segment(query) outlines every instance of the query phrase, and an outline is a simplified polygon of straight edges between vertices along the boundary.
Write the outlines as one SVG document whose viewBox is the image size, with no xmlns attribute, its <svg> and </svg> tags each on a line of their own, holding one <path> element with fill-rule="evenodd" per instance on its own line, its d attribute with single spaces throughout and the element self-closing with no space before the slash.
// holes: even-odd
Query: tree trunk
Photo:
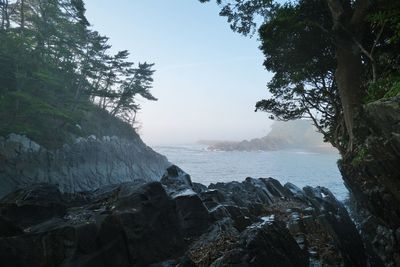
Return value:
<svg viewBox="0 0 400 267">
<path fill-rule="evenodd" d="M 23 31 L 25 27 L 25 9 L 24 11 L 25 5 L 25 1 L 23 0 L 21 0 L 20 7 L 20 11 L 21 23 L 20 21 L 21 25 L 20 26 Z"/>
<path fill-rule="evenodd" d="M 349 152 L 353 150 L 355 121 L 355 118 L 360 112 L 362 108 L 362 100 L 363 94 L 361 84 L 361 70 L 362 68 L 361 51 L 357 44 L 357 40 L 361 40 L 363 33 L 366 13 L 370 4 L 370 0 L 355 0 L 353 4 L 351 0 L 326 0 L 331 13 L 336 43 L 337 71 L 336 69 L 335 77 L 338 87 L 342 105 L 345 124 L 349 138 L 348 149 Z"/>
<path fill-rule="evenodd" d="M 361 56 L 358 47 L 350 40 L 344 40 L 338 44 L 336 51 L 337 61 L 337 68 L 335 76 L 339 91 L 343 112 L 344 119 L 349 138 L 348 151 L 352 151 L 354 140 L 354 121 L 356 117 L 360 112 L 362 100 L 361 79 Z"/>
</svg>

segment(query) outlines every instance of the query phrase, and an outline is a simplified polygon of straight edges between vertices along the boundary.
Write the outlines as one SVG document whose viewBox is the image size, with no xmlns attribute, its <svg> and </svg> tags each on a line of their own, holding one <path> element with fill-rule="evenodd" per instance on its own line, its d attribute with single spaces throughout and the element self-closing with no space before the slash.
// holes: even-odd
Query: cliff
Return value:
<svg viewBox="0 0 400 267">
<path fill-rule="evenodd" d="M 91 190 L 110 184 L 114 184 L 138 179 L 151 180 L 159 180 L 166 168 L 170 165 L 167 159 L 144 144 L 138 135 L 129 140 L 115 136 L 111 137 L 105 136 L 98 138 L 94 135 L 86 138 L 77 138 L 74 143 L 66 144 L 60 149 L 50 150 L 43 147 L 24 136 L 12 134 L 5 138 L 0 138 L 0 197 L 19 187 L 43 182 L 59 185 L 61 191 L 72 192 Z"/>
<path fill-rule="evenodd" d="M 355 204 L 362 235 L 384 262 L 386 266 L 400 266 L 400 159 L 400 96 L 389 99 L 384 99 L 365 105 L 363 119 L 357 133 L 357 148 L 355 152 L 344 157 L 339 166 L 346 185 L 352 194 Z"/>
</svg>

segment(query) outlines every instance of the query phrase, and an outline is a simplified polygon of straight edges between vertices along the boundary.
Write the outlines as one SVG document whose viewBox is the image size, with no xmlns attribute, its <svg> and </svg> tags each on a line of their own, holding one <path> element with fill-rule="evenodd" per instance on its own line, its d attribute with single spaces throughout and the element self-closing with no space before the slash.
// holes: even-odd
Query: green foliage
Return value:
<svg viewBox="0 0 400 267">
<path fill-rule="evenodd" d="M 85 8 L 82 0 L 28 0 L 16 1 L 2 0 L 0 6 L 0 133 L 3 136 L 13 132 L 24 134 L 41 144 L 52 148 L 60 146 L 74 136 L 84 136 L 94 134 L 100 134 L 98 125 L 102 125 L 101 120 L 108 120 L 108 126 L 115 129 L 107 133 L 119 133 L 126 136 L 132 136 L 134 129 L 125 123 L 133 124 L 136 112 L 140 107 L 136 101 L 137 96 L 152 100 L 157 100 L 150 92 L 154 70 L 152 70 L 153 64 L 141 63 L 136 65 L 129 61 L 129 52 L 125 50 L 112 55 L 109 51 L 111 47 L 108 43 L 108 38 L 88 28 L 89 24 L 85 16 Z M 88 117 L 97 118 L 94 122 L 87 119 Z M 101 116 L 92 115 L 101 112 Z"/>
<path fill-rule="evenodd" d="M 395 75 L 388 77 L 379 79 L 378 81 L 370 85 L 367 91 L 366 97 L 364 98 L 364 102 L 367 103 L 373 102 L 380 99 L 394 97 L 400 95 L 400 75 Z"/>
<path fill-rule="evenodd" d="M 361 165 L 365 161 L 368 156 L 368 150 L 364 147 L 360 147 L 356 153 L 351 163 L 352 163 L 353 166 L 357 166 Z"/>
<path fill-rule="evenodd" d="M 400 95 L 400 79 L 398 80 L 397 81 L 393 83 L 392 87 L 385 93 L 384 98 L 388 98 L 398 96 Z"/>
<path fill-rule="evenodd" d="M 367 95 L 364 101 L 371 101 L 384 97 L 398 95 L 399 85 L 397 78 L 400 72 L 399 56 L 400 46 L 400 1 L 387 0 L 373 1 L 334 0 L 330 1 L 310 0 L 286 1 L 260 0 L 215 0 L 221 7 L 220 15 L 226 17 L 233 30 L 245 35 L 250 34 L 259 26 L 259 36 L 262 43 L 261 48 L 265 56 L 265 68 L 275 74 L 268 84 L 269 98 L 257 102 L 256 110 L 267 111 L 272 119 L 289 120 L 310 117 L 318 129 L 325 136 L 325 140 L 330 142 L 344 154 L 349 149 L 353 149 L 353 135 L 358 113 L 361 108 L 363 95 Z M 350 50 L 354 50 L 353 58 L 338 57 L 336 53 Z M 337 65 L 341 65 L 341 71 L 336 73 Z M 198 0 L 202 2 L 208 2 L 213 0 Z M 350 67 L 348 62 L 356 62 Z"/>
</svg>

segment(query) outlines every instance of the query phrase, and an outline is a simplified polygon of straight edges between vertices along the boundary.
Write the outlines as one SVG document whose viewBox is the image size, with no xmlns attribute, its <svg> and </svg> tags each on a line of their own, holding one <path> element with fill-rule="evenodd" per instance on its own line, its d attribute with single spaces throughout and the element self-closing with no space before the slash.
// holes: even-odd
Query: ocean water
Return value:
<svg viewBox="0 0 400 267">
<path fill-rule="evenodd" d="M 323 186 L 329 188 L 339 200 L 344 201 L 348 196 L 348 192 L 344 185 L 336 163 L 340 155 L 333 153 L 316 153 L 300 151 L 255 151 L 251 152 L 237 151 L 208 151 L 204 145 L 180 145 L 178 146 L 156 146 L 152 148 L 167 157 L 169 161 L 175 164 L 191 175 L 192 181 L 207 185 L 218 182 L 242 181 L 247 177 L 262 178 L 272 177 L 278 180 L 283 184 L 287 182 L 291 182 L 301 188 L 307 185 L 314 186 Z"/>
</svg>

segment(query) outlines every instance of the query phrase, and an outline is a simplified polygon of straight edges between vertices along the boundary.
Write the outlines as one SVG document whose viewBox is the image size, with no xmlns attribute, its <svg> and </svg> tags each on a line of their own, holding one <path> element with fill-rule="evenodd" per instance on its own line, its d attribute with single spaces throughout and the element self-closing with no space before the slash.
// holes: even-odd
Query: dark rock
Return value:
<svg viewBox="0 0 400 267">
<path fill-rule="evenodd" d="M 198 185 L 194 186 L 199 193 L 195 192 L 189 177 L 176 167 L 172 167 L 164 177 L 164 184 L 140 180 L 114 185 L 109 185 L 93 191 L 74 194 L 60 192 L 55 186 L 41 185 L 19 190 L 7 196 L 0 205 L 0 262 L 6 266 L 193 266 L 306 266 L 309 259 L 313 264 L 325 266 L 359 266 L 376 263 L 365 255 L 357 232 L 343 206 L 325 188 L 306 188 L 302 191 L 294 186 L 283 187 L 276 179 L 247 179 L 243 182 L 219 183 L 207 189 Z M 385 229 L 379 228 L 380 237 L 389 238 Z"/>
<path fill-rule="evenodd" d="M 344 262 L 345 266 L 367 266 L 366 251 L 365 253 L 364 245 L 358 232 L 355 226 L 343 205 L 339 203 L 332 193 L 328 189 L 321 187 L 311 188 L 313 187 L 305 187 L 303 190 L 315 209 L 321 214 L 318 218 L 325 227 L 326 231 L 332 236 L 335 243 L 340 252 Z"/>
<path fill-rule="evenodd" d="M 21 227 L 25 227 L 45 221 L 54 217 L 59 217 L 64 215 L 66 211 L 66 206 L 63 202 L 61 193 L 56 185 L 40 184 L 33 185 L 28 188 L 20 189 L 4 197 L 0 202 L 0 215 L 5 218 L 6 218 Z"/>
<path fill-rule="evenodd" d="M 339 167 L 346 185 L 357 204 L 355 209 L 362 234 L 367 246 L 373 249 L 386 266 L 400 266 L 400 240 L 393 235 L 400 224 L 400 140 L 400 96 L 388 99 L 382 99 L 364 106 L 363 120 L 358 121 L 360 130 L 358 133 L 354 152 L 350 153 L 340 162 Z"/>
<path fill-rule="evenodd" d="M 165 187 L 168 192 L 172 192 L 173 193 L 189 189 L 193 191 L 193 185 L 189 174 L 186 173 L 181 169 L 175 165 L 171 165 L 173 166 L 168 167 L 166 171 L 162 177 L 160 181 Z"/>
<path fill-rule="evenodd" d="M 118 189 L 114 189 L 112 195 L 118 194 L 116 198 L 106 198 L 107 201 L 102 203 L 103 207 L 96 209 L 91 205 L 86 208 L 68 210 L 67 214 L 33 226 L 27 229 L 25 234 L 14 237 L 8 237 L 0 238 L 0 261 L 8 266 L 134 266 L 146 266 L 153 263 L 182 255 L 184 242 L 182 235 L 174 201 L 168 196 L 160 183 L 156 182 L 144 184 L 137 182 L 129 184 L 123 184 Z"/>
<path fill-rule="evenodd" d="M 192 185 L 193 183 L 193 191 L 194 191 L 198 194 L 199 194 L 208 190 L 207 186 L 206 186 L 202 184 L 193 182 Z"/>
<path fill-rule="evenodd" d="M 207 209 L 197 194 L 189 193 L 187 194 L 183 193 L 174 197 L 176 205 L 176 209 L 180 222 L 183 232 L 185 237 L 192 237 L 197 236 L 203 233 L 211 224 L 211 217 Z"/>
<path fill-rule="evenodd" d="M 308 266 L 308 257 L 300 248 L 283 224 L 274 222 L 254 226 L 248 229 L 241 234 L 239 238 L 239 245 L 233 249 L 228 251 L 221 257 L 214 262 L 211 266 L 279 266 Z"/>
<path fill-rule="evenodd" d="M 220 220 L 224 218 L 231 218 L 233 221 L 233 225 L 238 231 L 242 231 L 252 224 L 258 221 L 257 217 L 251 214 L 249 210 L 246 208 L 241 208 L 237 206 L 225 205 L 218 205 L 218 206 L 214 208 L 211 210 L 211 214 L 215 220 Z"/>
<path fill-rule="evenodd" d="M 278 181 L 272 178 L 262 178 L 256 179 L 248 177 L 243 183 L 237 182 L 210 184 L 209 189 L 216 189 L 224 195 L 226 204 L 235 205 L 251 208 L 258 204 L 265 205 L 269 205 L 284 198 L 292 197 L 292 193 L 287 189 L 282 186 Z"/>
<path fill-rule="evenodd" d="M 216 260 L 222 256 L 226 252 L 234 248 L 237 244 L 239 233 L 233 225 L 233 221 L 229 218 L 225 218 L 215 222 L 209 231 L 200 236 L 197 240 L 190 245 L 187 251 L 188 257 L 194 262 L 196 266 L 209 266 Z"/>
<path fill-rule="evenodd" d="M 11 221 L 7 219 L 0 216 L 0 237 L 9 237 L 23 234 L 23 230 L 18 227 Z"/>
<path fill-rule="evenodd" d="M 293 196 L 301 201 L 307 202 L 307 198 L 303 190 L 302 190 L 295 185 L 291 183 L 286 183 L 284 186 L 285 188 L 291 192 Z"/>
<path fill-rule="evenodd" d="M 156 261 L 160 261 L 166 259 L 179 255 L 183 248 L 183 240 L 179 226 L 179 215 L 177 214 L 175 204 L 168 196 L 160 183 L 157 182 L 147 183 L 147 184 L 129 187 L 125 186 L 121 189 L 119 197 L 115 204 L 116 207 L 114 212 L 106 218 L 112 228 L 117 222 L 121 227 L 125 234 L 125 241 L 128 245 L 130 256 L 134 265 L 145 266 Z"/>
<path fill-rule="evenodd" d="M 219 191 L 215 189 L 213 189 L 207 190 L 209 189 L 206 190 L 199 193 L 198 192 L 199 196 L 208 209 L 212 209 L 219 205 L 221 204 L 219 203 L 225 203 L 225 196 Z"/>
</svg>

